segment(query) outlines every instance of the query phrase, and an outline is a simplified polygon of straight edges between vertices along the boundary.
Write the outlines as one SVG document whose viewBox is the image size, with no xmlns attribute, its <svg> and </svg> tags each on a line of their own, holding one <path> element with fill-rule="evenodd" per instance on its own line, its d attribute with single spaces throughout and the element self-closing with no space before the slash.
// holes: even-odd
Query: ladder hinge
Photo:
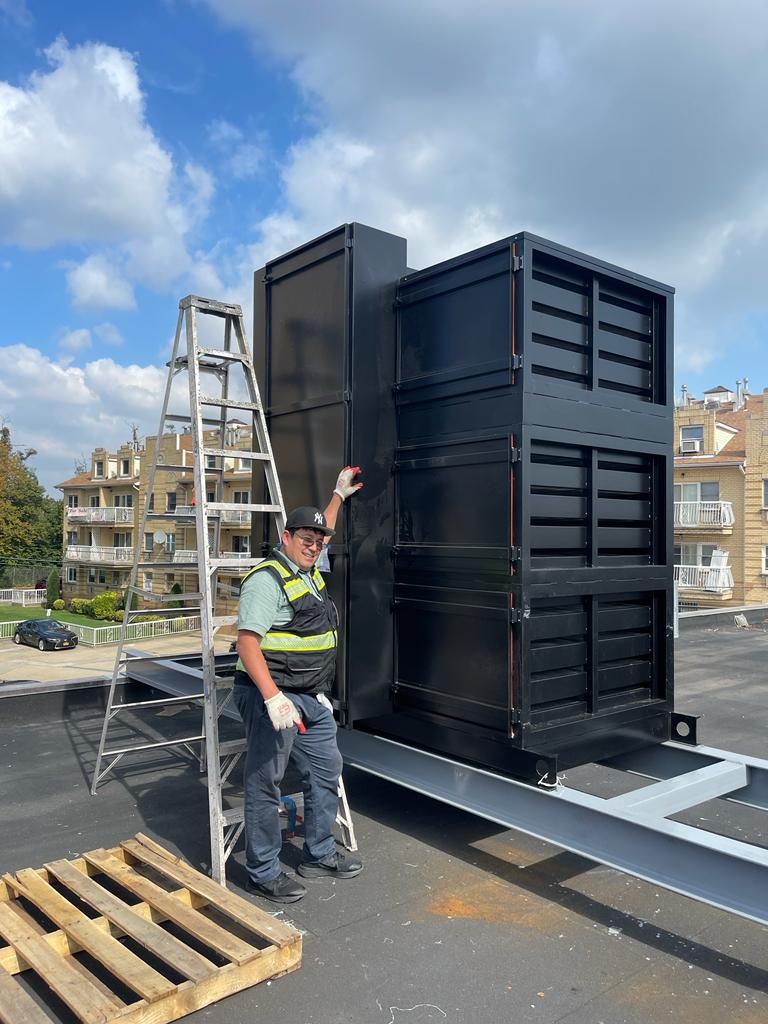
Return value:
<svg viewBox="0 0 768 1024">
<path fill-rule="evenodd" d="M 353 238 L 348 236 L 345 240 L 345 247 L 348 248 L 352 248 L 353 246 Z"/>
<path fill-rule="evenodd" d="M 515 463 L 520 461 L 521 453 L 519 448 L 515 447 L 511 447 L 509 455 L 509 463 Z"/>
<path fill-rule="evenodd" d="M 515 272 L 522 270 L 524 266 L 524 260 L 522 255 L 514 255 L 512 258 L 512 271 Z"/>
<path fill-rule="evenodd" d="M 518 562 L 521 556 L 521 552 L 520 548 L 516 546 L 512 546 L 510 549 L 510 562 Z"/>
<path fill-rule="evenodd" d="M 523 364 L 523 360 L 522 355 L 518 354 L 512 354 L 512 370 L 517 370 L 521 369 Z"/>
</svg>

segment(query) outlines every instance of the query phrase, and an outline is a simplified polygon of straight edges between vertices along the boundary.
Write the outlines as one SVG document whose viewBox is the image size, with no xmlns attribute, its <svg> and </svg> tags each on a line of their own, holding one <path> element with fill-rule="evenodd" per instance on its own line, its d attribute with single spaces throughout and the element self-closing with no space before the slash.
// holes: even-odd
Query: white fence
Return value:
<svg viewBox="0 0 768 1024">
<path fill-rule="evenodd" d="M 675 565 L 674 570 L 674 580 L 678 583 L 680 591 L 692 589 L 721 593 L 734 587 L 731 566 L 718 567 Z"/>
<path fill-rule="evenodd" d="M 0 604 L 6 603 L 19 604 L 24 607 L 29 606 L 36 606 L 45 603 L 47 593 L 46 589 L 4 589 L 0 591 Z"/>
<path fill-rule="evenodd" d="M 130 623 L 126 629 L 124 639 L 129 641 L 198 631 L 201 627 L 201 621 L 199 616 L 180 617 L 161 620 Z M 62 621 L 62 625 L 76 634 L 80 642 L 89 646 L 99 646 L 119 643 L 123 624 L 117 623 L 102 627 L 91 627 Z M 0 638 L 12 638 L 19 621 L 25 620 L 17 620 L 13 622 L 0 622 Z"/>
<path fill-rule="evenodd" d="M 70 521 L 75 522 L 100 523 L 110 524 L 115 523 L 133 523 L 134 511 L 132 507 L 97 507 L 75 506 L 67 509 L 67 516 Z"/>
<path fill-rule="evenodd" d="M 734 526 L 735 519 L 731 502 L 674 502 L 674 527 L 700 527 L 725 528 Z"/>
</svg>

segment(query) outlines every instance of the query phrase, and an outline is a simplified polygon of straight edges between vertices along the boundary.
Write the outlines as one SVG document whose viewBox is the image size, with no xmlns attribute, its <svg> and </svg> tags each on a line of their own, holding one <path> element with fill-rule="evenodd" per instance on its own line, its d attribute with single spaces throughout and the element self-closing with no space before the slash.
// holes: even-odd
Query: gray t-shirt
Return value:
<svg viewBox="0 0 768 1024">
<path fill-rule="evenodd" d="M 274 627 L 286 626 L 292 619 L 295 613 L 282 588 L 270 571 L 265 570 L 254 574 L 246 580 L 241 591 L 238 612 L 238 628 L 255 632 L 262 637 Z M 305 582 L 317 600 L 321 598 L 310 572 L 303 571 L 286 556 L 283 556 L 291 569 Z M 245 671 L 242 661 L 238 659 L 237 670 Z"/>
</svg>

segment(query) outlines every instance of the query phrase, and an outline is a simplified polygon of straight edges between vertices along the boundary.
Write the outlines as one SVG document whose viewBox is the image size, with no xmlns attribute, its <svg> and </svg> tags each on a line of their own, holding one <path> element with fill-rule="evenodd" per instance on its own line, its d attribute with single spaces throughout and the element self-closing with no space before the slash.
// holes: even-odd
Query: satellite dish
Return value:
<svg viewBox="0 0 768 1024">
<path fill-rule="evenodd" d="M 159 530 L 154 532 L 153 539 L 155 544 L 161 545 L 165 543 L 167 539 L 167 534 L 163 530 Z"/>
</svg>

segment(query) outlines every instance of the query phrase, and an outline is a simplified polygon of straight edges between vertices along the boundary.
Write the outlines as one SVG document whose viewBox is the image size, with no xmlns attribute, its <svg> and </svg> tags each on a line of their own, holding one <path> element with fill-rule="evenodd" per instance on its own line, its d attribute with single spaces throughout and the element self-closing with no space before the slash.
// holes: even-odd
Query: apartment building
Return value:
<svg viewBox="0 0 768 1024">
<path fill-rule="evenodd" d="M 701 400 L 689 396 L 684 389 L 682 400 L 675 412 L 675 442 L 674 507 L 675 572 L 681 605 L 695 607 L 768 603 L 768 407 L 766 400 L 768 389 L 759 395 L 749 395 L 747 382 L 738 381 L 735 390 L 720 386 L 707 390 Z"/>
<path fill-rule="evenodd" d="M 122 589 L 127 585 L 136 545 L 141 547 L 138 586 L 147 593 L 146 604 L 152 604 L 150 595 L 169 594 L 177 585 L 184 592 L 197 592 L 196 552 L 195 511 L 196 499 L 192 477 L 192 435 L 171 433 L 146 439 L 145 444 L 128 443 L 112 454 L 100 447 L 92 453 L 89 470 L 58 484 L 64 498 L 63 598 L 88 597 L 105 590 Z M 207 475 L 207 499 L 246 504 L 250 502 L 251 464 L 246 460 L 208 456 Z M 219 547 L 230 558 L 250 558 L 250 513 L 226 510 L 213 522 L 212 531 L 220 530 Z M 250 449 L 251 432 L 245 424 L 231 423 L 223 448 Z M 149 478 L 157 448 L 159 464 L 180 467 L 178 472 L 158 472 L 150 493 Z M 235 596 L 235 580 L 219 580 L 224 604 Z M 145 507 L 149 514 L 143 536 L 138 535 Z M 206 439 L 214 447 L 218 445 L 218 432 L 211 431 Z"/>
</svg>

